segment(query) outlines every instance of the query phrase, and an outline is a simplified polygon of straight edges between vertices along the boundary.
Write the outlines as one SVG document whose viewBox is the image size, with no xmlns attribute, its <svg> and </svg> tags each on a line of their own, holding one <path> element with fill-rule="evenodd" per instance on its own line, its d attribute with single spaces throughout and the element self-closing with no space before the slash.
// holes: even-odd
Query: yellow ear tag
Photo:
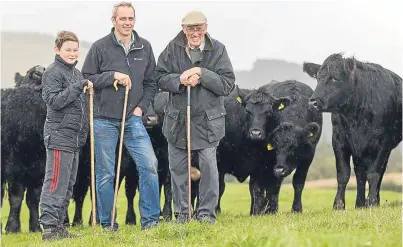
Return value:
<svg viewBox="0 0 403 247">
<path fill-rule="evenodd" d="M 281 103 L 278 108 L 278 110 L 281 110 L 285 107 L 283 103 Z"/>
<path fill-rule="evenodd" d="M 312 137 L 313 135 L 313 133 L 311 132 L 309 132 L 308 137 Z"/>
<path fill-rule="evenodd" d="M 117 87 L 118 81 L 117 79 L 116 79 L 113 84 L 113 85 L 115 89 L 115 91 L 118 91 L 118 85 Z"/>
<path fill-rule="evenodd" d="M 242 103 L 242 100 L 238 95 L 237 100 L 239 103 Z"/>
<path fill-rule="evenodd" d="M 273 150 L 273 148 L 271 144 L 269 144 L 268 143 L 267 148 L 268 151 Z"/>
</svg>

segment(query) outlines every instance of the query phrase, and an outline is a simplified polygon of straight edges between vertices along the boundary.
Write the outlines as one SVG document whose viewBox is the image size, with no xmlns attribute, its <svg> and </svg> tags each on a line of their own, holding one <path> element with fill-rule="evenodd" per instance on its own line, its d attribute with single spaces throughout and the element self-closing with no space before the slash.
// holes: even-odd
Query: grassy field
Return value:
<svg viewBox="0 0 403 247">
<path fill-rule="evenodd" d="M 126 200 L 122 189 L 119 195 L 118 204 L 118 221 L 120 225 L 119 232 L 115 233 L 103 232 L 99 227 L 94 231 L 87 225 L 77 228 L 73 228 L 71 232 L 85 234 L 81 239 L 55 241 L 51 243 L 42 244 L 41 233 L 28 233 L 28 210 L 24 203 L 22 211 L 22 234 L 2 234 L 1 239 L 2 246 L 95 246 L 99 247 L 124 246 L 245 246 L 288 247 L 318 246 L 322 247 L 373 246 L 402 246 L 402 194 L 397 192 L 381 191 L 381 208 L 354 210 L 355 191 L 347 191 L 346 196 L 347 210 L 342 212 L 335 212 L 331 210 L 335 189 L 320 189 L 306 188 L 303 193 L 303 200 L 304 212 L 298 215 L 290 213 L 293 196 L 293 189 L 287 185 L 282 190 L 280 196 L 279 214 L 249 217 L 250 199 L 247 184 L 227 184 L 227 189 L 222 202 L 223 213 L 218 216 L 216 225 L 201 224 L 196 221 L 186 225 L 178 225 L 173 222 L 163 223 L 157 228 L 142 232 L 139 225 L 135 226 L 124 226 L 124 216 L 126 209 Z M 2 211 L 2 222 L 4 227 L 8 216 L 8 201 L 5 201 Z M 84 220 L 88 222 L 90 210 L 90 202 L 88 196 L 85 205 Z M 71 203 L 69 210 L 71 219 L 75 203 Z M 136 199 L 136 213 L 138 214 Z"/>
</svg>

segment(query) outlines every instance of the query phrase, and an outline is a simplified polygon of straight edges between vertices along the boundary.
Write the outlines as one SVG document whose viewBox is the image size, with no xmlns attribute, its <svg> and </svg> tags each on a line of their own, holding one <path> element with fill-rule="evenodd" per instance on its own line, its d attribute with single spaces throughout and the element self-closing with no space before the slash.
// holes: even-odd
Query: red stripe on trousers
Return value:
<svg viewBox="0 0 403 247">
<path fill-rule="evenodd" d="M 54 150 L 54 156 L 53 165 L 52 178 L 50 187 L 49 192 L 56 190 L 58 183 L 60 171 L 60 150 Z"/>
</svg>

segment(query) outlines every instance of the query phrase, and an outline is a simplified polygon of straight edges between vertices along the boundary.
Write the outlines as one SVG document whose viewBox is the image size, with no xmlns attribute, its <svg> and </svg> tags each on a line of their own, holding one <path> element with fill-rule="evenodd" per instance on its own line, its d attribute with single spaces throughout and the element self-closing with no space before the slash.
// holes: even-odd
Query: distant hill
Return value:
<svg viewBox="0 0 403 247">
<path fill-rule="evenodd" d="M 23 75 L 31 68 L 36 65 L 47 66 L 53 62 L 54 58 L 54 53 L 53 49 L 54 45 L 55 37 L 47 34 L 37 33 L 6 32 L 1 32 L 1 88 L 13 87 L 15 72 L 19 72 Z M 77 67 L 81 68 L 82 64 L 90 46 L 89 42 L 80 42 L 79 61 Z"/>
<path fill-rule="evenodd" d="M 236 71 L 236 82 L 240 87 L 245 88 L 255 88 L 274 80 L 282 81 L 287 80 L 297 80 L 308 84 L 313 90 L 316 86 L 316 80 L 312 79 L 306 74 L 302 70 L 302 65 L 281 60 L 268 60 L 258 59 L 254 64 L 252 70 L 246 71 Z"/>
</svg>

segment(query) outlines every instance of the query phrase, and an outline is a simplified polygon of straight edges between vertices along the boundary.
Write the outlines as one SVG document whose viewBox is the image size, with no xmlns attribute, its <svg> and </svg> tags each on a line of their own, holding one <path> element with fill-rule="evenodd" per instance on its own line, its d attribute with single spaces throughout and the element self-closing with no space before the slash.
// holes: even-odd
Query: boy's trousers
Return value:
<svg viewBox="0 0 403 247">
<path fill-rule="evenodd" d="M 42 224 L 44 229 L 59 226 L 63 224 L 71 197 L 73 192 L 73 187 L 75 183 L 77 173 L 79 157 L 79 152 L 70 152 L 53 149 L 47 149 L 47 154 L 45 175 L 39 205 L 41 213 L 39 220 L 40 224 Z"/>
</svg>

